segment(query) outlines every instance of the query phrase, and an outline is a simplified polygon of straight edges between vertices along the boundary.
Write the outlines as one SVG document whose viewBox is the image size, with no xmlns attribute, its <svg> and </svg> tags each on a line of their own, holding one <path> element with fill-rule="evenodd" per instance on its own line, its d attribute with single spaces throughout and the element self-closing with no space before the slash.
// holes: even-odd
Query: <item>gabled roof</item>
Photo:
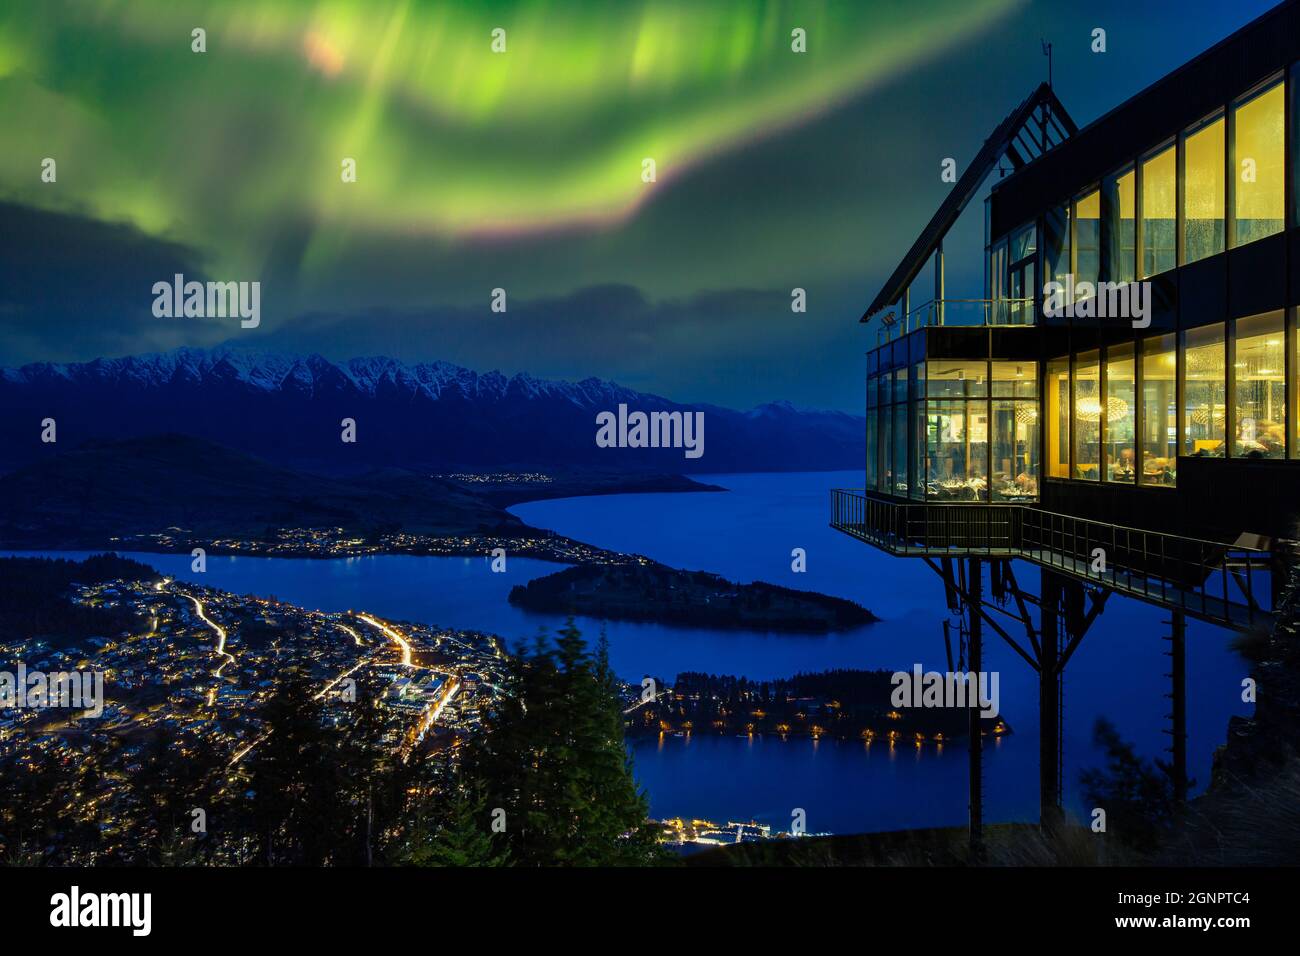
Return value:
<svg viewBox="0 0 1300 956">
<path fill-rule="evenodd" d="M 932 218 L 866 311 L 861 320 L 865 322 L 898 299 L 915 278 L 1004 154 L 1017 171 L 1076 132 L 1077 127 L 1048 84 L 1043 82 L 995 128 Z"/>
</svg>

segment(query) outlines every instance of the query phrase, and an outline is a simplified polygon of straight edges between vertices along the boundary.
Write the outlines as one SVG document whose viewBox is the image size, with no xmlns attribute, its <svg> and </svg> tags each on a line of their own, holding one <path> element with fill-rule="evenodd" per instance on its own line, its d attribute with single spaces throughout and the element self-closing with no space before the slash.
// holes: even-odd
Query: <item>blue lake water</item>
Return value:
<svg viewBox="0 0 1300 956">
<path fill-rule="evenodd" d="M 704 480 L 730 489 L 722 493 L 620 495 L 533 502 L 511 509 L 526 522 L 614 550 L 640 553 L 673 566 L 712 571 L 740 581 L 760 580 L 852 598 L 884 618 L 880 623 L 828 638 L 578 620 L 592 638 L 605 626 L 616 672 L 632 681 L 650 673 L 671 680 L 679 671 L 696 670 L 768 678 L 838 667 L 945 670 L 943 589 L 937 576 L 921 561 L 891 558 L 828 528 L 828 489 L 861 483 L 857 472 L 704 476 Z M 805 809 L 810 831 L 848 832 L 963 823 L 966 819 L 966 757 L 964 743 L 939 751 L 872 744 L 697 736 L 637 742 L 632 747 L 638 779 L 647 791 L 653 815 L 749 819 L 788 827 L 793 808 Z M 510 557 L 505 573 L 491 573 L 487 559 L 386 556 L 331 560 L 209 557 L 206 574 L 191 573 L 189 555 L 133 555 L 169 575 L 232 591 L 270 596 L 320 610 L 365 609 L 383 616 L 499 633 L 512 643 L 563 623 L 559 617 L 521 611 L 505 602 L 511 586 L 559 569 L 552 563 Z M 1114 596 L 1068 664 L 1065 682 L 1066 786 L 1072 808 L 1081 813 L 1075 787 L 1080 768 L 1100 762 L 1090 740 L 1094 720 L 1105 714 L 1144 755 L 1164 757 L 1168 686 L 1164 611 Z M 1029 666 L 993 634 L 985 634 L 985 668 L 1000 671 L 1000 709 L 1017 733 L 989 746 L 986 761 L 986 820 L 1031 820 L 1037 817 L 1037 682 Z M 1247 664 L 1227 648 L 1228 632 L 1189 621 L 1187 660 L 1189 771 L 1203 787 L 1230 714 L 1250 712 L 1239 696 Z M 1037 588 L 1037 570 L 1022 564 L 1015 570 L 1023 586 Z M 807 552 L 807 572 L 791 571 L 793 548 Z"/>
</svg>

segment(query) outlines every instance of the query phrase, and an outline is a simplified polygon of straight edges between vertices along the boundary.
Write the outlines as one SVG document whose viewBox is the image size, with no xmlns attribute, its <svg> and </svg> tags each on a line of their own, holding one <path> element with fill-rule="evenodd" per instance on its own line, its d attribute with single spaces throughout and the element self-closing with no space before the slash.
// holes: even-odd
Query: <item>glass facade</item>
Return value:
<svg viewBox="0 0 1300 956">
<path fill-rule="evenodd" d="M 1225 123 L 1221 116 L 1184 135 L 1183 148 L 1183 263 L 1191 263 L 1224 251 L 1225 167 Z"/>
<path fill-rule="evenodd" d="M 1223 323 L 1181 332 L 1181 367 L 1183 398 L 1183 455 L 1199 457 L 1223 457 L 1225 453 L 1226 423 L 1226 363 Z"/>
<path fill-rule="evenodd" d="M 1138 466 L 1135 447 L 1136 387 L 1136 369 L 1134 345 L 1111 346 L 1106 350 L 1105 373 L 1106 400 L 1102 408 L 1104 472 L 1107 482 L 1135 483 Z"/>
<path fill-rule="evenodd" d="M 1083 283 L 1089 283 L 1094 287 L 1099 278 L 1101 261 L 1100 202 L 1100 191 L 1094 190 L 1076 200 L 1074 207 L 1074 232 L 1075 254 L 1074 272 L 1076 289 Z"/>
<path fill-rule="evenodd" d="M 1172 487 L 1176 482 L 1178 443 L 1176 383 L 1176 359 L 1175 336 L 1171 334 L 1146 339 L 1141 344 L 1142 403 L 1140 413 L 1142 464 L 1139 480 L 1141 484 L 1159 487 Z"/>
<path fill-rule="evenodd" d="M 988 445 L 988 410 L 986 401 L 932 401 L 927 404 L 927 452 L 928 464 L 927 497 L 938 500 L 957 501 L 987 501 Z"/>
<path fill-rule="evenodd" d="M 1070 362 L 1068 356 L 1048 361 L 1046 371 L 1046 406 L 1045 417 L 1047 430 L 1046 441 L 1047 468 L 1046 473 L 1050 478 L 1070 478 Z"/>
<path fill-rule="evenodd" d="M 1040 363 L 1030 360 L 932 359 L 868 378 L 867 437 L 868 444 L 867 487 L 896 497 L 930 501 L 1011 503 L 1038 500 L 1043 477 L 1159 488 L 1176 486 L 1179 457 L 1279 460 L 1300 455 L 1294 436 L 1300 417 L 1300 339 L 1283 309 L 1271 312 L 1094 349 Z"/>
<path fill-rule="evenodd" d="M 932 398 L 957 397 L 979 397 L 987 394 L 987 361 L 963 361 L 931 360 L 929 364 L 927 387 L 927 394 Z"/>
<path fill-rule="evenodd" d="M 1100 444 L 1102 411 L 1099 351 L 1093 350 L 1076 355 L 1073 360 L 1073 383 L 1071 409 L 1072 458 L 1073 462 L 1072 478 L 1097 481 L 1100 477 Z"/>
<path fill-rule="evenodd" d="M 1009 260 L 1004 288 L 1006 298 L 1010 300 L 1006 308 L 997 310 L 993 317 L 993 324 L 1029 325 L 1036 321 L 1036 310 L 1033 304 L 1038 295 L 1038 287 L 1036 278 L 1037 262 L 1037 228 L 1031 223 L 1012 234 L 1009 245 Z"/>
<path fill-rule="evenodd" d="M 868 489 L 904 498 L 949 501 L 1026 501 L 1038 498 L 1040 444 L 1038 428 L 1038 365 L 1034 362 L 1005 362 L 932 360 L 903 369 L 882 372 L 869 378 L 867 390 Z"/>
<path fill-rule="evenodd" d="M 1051 208 L 1043 216 L 1043 287 L 1054 281 L 1064 282 L 1064 277 L 1071 272 L 1070 257 L 1070 217 L 1068 207 L 1063 205 Z M 1050 317 L 1045 320 L 1050 322 L 1060 322 L 1065 320 Z M 1041 295 L 1043 290 L 1039 289 L 1037 295 Z"/>
<path fill-rule="evenodd" d="M 1037 403 L 995 399 L 992 403 L 992 420 L 993 424 L 991 493 L 993 501 L 1019 501 L 1036 500 L 1038 496 L 1037 480 L 1039 447 Z"/>
<path fill-rule="evenodd" d="M 1149 277 L 1173 269 L 1176 265 L 1177 254 L 1176 237 L 1176 149 L 1171 146 L 1142 163 L 1141 213 L 1142 217 L 1142 277 Z"/>
<path fill-rule="evenodd" d="M 1136 174 L 1133 167 L 1105 179 L 1102 189 L 1103 245 L 1105 255 L 1102 263 L 1101 278 L 1113 282 L 1126 282 L 1134 280 L 1136 267 Z"/>
<path fill-rule="evenodd" d="M 1300 97 L 1296 95 L 1300 92 L 1300 62 L 1292 67 L 1290 75 L 1291 102 L 1290 107 L 1290 134 L 1289 141 L 1291 145 L 1291 191 L 1292 201 L 1291 222 L 1293 226 L 1300 225 L 1300 105 L 1296 102 Z"/>
<path fill-rule="evenodd" d="M 1234 211 L 1233 245 L 1242 245 L 1281 232 L 1283 228 L 1285 212 L 1285 85 L 1278 83 L 1235 106 L 1233 127 Z"/>
<path fill-rule="evenodd" d="M 1278 459 L 1285 457 L 1285 375 L 1284 312 L 1280 311 L 1236 320 L 1233 341 L 1233 446 L 1231 454 L 1235 457 Z"/>
<path fill-rule="evenodd" d="M 1104 347 L 1088 349 L 1097 332 L 1052 333 L 1063 352 L 1072 338 L 1082 350 L 1047 361 L 934 357 L 905 369 L 883 370 L 869 379 L 867 409 L 867 487 L 914 500 L 1004 502 L 1037 501 L 1042 478 L 1155 488 L 1175 487 L 1180 457 L 1274 460 L 1300 457 L 1300 319 L 1295 308 L 1187 327 L 1213 317 L 1201 311 L 1209 299 L 1162 318 L 1144 337 L 1115 345 L 1114 329 L 1103 329 Z M 986 313 L 986 324 L 1022 324 L 1014 311 L 1041 295 L 1043 284 L 1073 275 L 1076 284 L 1146 279 L 1280 233 L 1289 225 L 1300 227 L 1300 110 L 1296 106 L 1300 63 L 1282 80 L 1267 81 L 1163 145 L 1119 167 L 1089 188 L 985 245 L 989 259 L 988 294 L 1001 305 Z M 1191 285 L 1203 297 L 1215 294 L 1209 269 Z M 1165 306 L 1178 304 L 1167 283 L 1156 283 L 1153 292 Z M 1241 281 L 1269 263 L 1245 255 Z M 1067 325 L 1072 318 L 1062 315 L 1047 321 Z"/>
</svg>

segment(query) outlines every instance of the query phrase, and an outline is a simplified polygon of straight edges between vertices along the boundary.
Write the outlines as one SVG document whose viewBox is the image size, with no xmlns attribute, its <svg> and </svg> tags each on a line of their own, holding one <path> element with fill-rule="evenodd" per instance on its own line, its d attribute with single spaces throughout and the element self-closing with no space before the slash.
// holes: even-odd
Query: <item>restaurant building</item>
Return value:
<svg viewBox="0 0 1300 956">
<path fill-rule="evenodd" d="M 997 629 L 1039 672 L 1044 736 L 1043 803 L 1045 820 L 1060 802 L 1059 703 L 1063 665 L 1111 593 L 1133 597 L 1171 609 L 1175 664 L 1174 756 L 1185 776 L 1181 655 L 1185 615 L 1239 630 L 1267 622 L 1281 580 L 1278 559 L 1300 518 L 1300 209 L 1300 1 L 1288 0 L 1087 126 L 1078 127 L 1047 83 L 1040 86 L 995 129 L 863 316 L 867 328 L 865 488 L 832 492 L 832 526 L 892 554 L 924 558 L 942 575 L 951 604 L 966 614 L 961 657 L 978 662 L 980 634 L 995 621 L 984 609 L 983 572 L 997 594 L 1014 593 L 1026 631 L 1023 640 Z M 944 236 L 999 168 L 984 205 L 984 287 L 980 297 L 950 298 L 944 288 Z M 1016 585 L 1012 561 L 1027 561 L 1043 570 L 1038 596 Z M 976 769 L 972 769 L 972 827 L 978 827 Z M 925 303 L 912 302 L 918 285 L 928 286 Z"/>
</svg>

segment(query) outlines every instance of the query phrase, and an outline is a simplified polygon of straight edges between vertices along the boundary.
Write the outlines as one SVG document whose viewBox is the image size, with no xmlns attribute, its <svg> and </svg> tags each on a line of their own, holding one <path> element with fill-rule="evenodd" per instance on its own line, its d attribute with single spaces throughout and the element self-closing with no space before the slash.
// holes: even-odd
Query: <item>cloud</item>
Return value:
<svg viewBox="0 0 1300 956">
<path fill-rule="evenodd" d="M 152 284 L 178 273 L 202 281 L 203 271 L 195 251 L 178 244 L 149 237 L 129 225 L 105 223 L 73 214 L 43 212 L 8 203 L 0 203 L 0 285 L 0 362 L 7 365 L 36 360 L 70 360 L 170 348 L 183 344 L 210 344 L 229 334 L 220 321 L 156 319 L 152 314 Z"/>
<path fill-rule="evenodd" d="M 861 349 L 855 320 L 860 298 L 858 289 L 831 285 L 809 290 L 810 311 L 804 314 L 792 313 L 790 289 L 735 289 L 708 291 L 680 299 L 652 300 L 631 284 L 609 284 L 587 287 L 565 296 L 507 301 L 506 313 L 492 313 L 487 295 L 479 307 L 453 305 L 413 310 L 376 309 L 347 314 L 319 312 L 305 314 L 261 336 L 235 336 L 228 344 L 295 352 L 317 352 L 335 359 L 378 353 L 407 361 L 445 360 L 479 370 L 522 371 L 540 377 L 574 379 L 595 376 L 686 400 L 745 406 L 785 397 L 809 405 L 856 409 Z"/>
</svg>

